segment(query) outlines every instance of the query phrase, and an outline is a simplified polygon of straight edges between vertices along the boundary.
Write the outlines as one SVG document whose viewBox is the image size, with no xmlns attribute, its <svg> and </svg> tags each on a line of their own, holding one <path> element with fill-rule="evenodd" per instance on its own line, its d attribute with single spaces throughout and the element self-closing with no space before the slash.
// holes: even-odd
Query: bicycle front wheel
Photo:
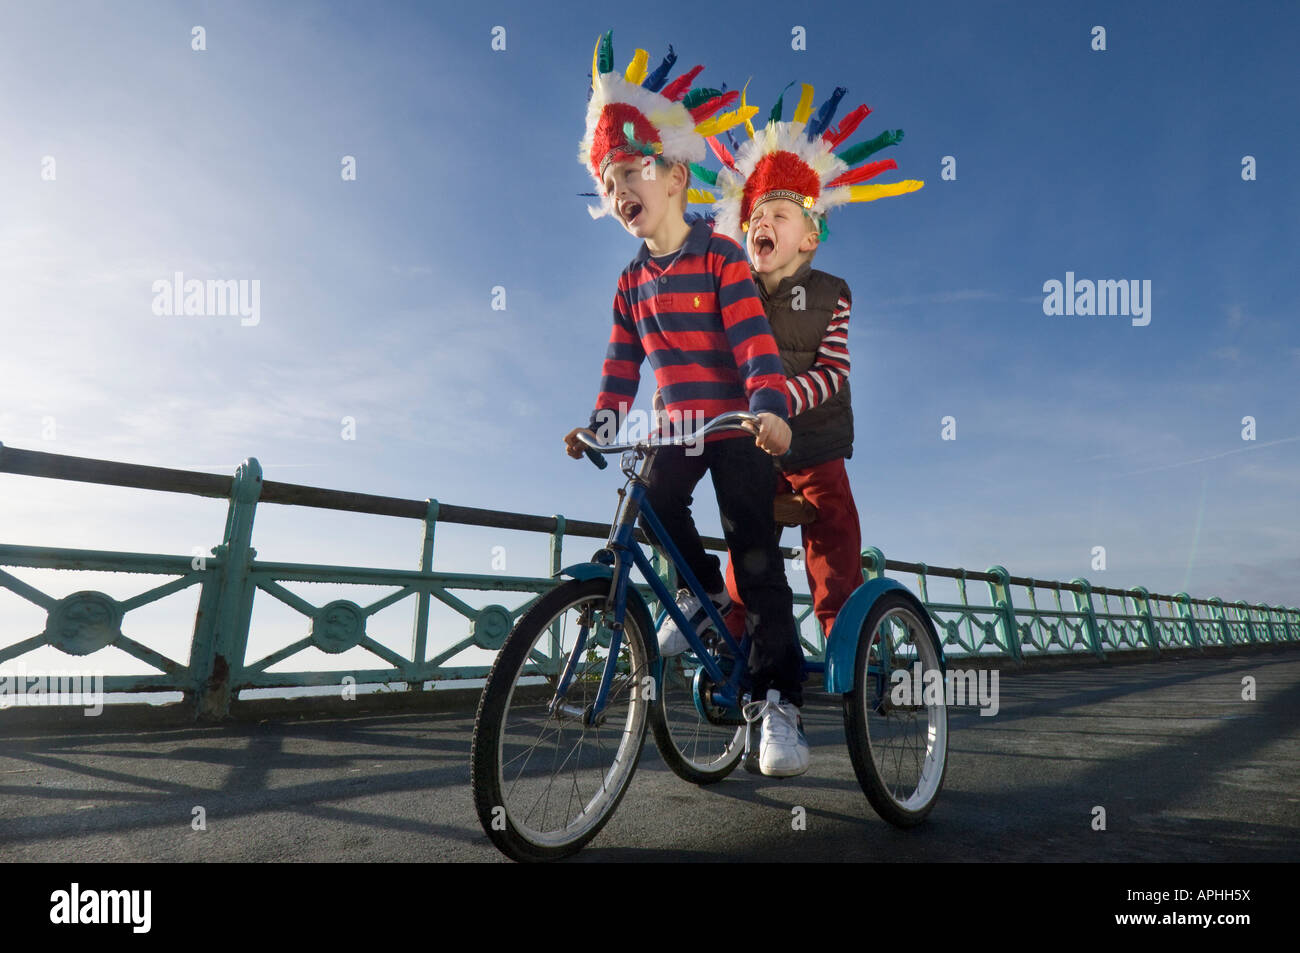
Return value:
<svg viewBox="0 0 1300 953">
<path fill-rule="evenodd" d="M 872 806 L 883 819 L 899 827 L 910 828 L 922 822 L 934 805 L 944 781 L 948 745 L 947 711 L 939 640 L 927 615 L 919 614 L 914 603 L 900 592 L 886 592 L 875 601 L 860 632 L 853 691 L 844 695 L 846 735 L 855 772 Z M 900 670 L 907 672 L 907 685 L 896 685 L 890 673 Z M 919 664 L 921 692 L 915 698 L 916 668 Z"/>
<path fill-rule="evenodd" d="M 472 746 L 472 788 L 480 824 L 497 847 L 514 860 L 553 860 L 576 852 L 600 832 L 624 795 L 641 754 L 655 696 L 647 614 L 629 600 L 606 708 L 595 719 L 585 716 L 594 702 L 610 655 L 612 615 L 604 610 L 610 579 L 563 582 L 521 616 L 500 651 L 487 680 L 477 713 Z M 572 662 L 573 669 L 562 705 L 553 705 L 560 680 Z"/>
</svg>

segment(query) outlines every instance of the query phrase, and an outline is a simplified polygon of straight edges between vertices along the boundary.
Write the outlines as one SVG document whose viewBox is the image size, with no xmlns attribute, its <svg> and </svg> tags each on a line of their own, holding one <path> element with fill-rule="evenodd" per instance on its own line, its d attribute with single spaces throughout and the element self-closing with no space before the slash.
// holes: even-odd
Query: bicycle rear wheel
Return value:
<svg viewBox="0 0 1300 953">
<path fill-rule="evenodd" d="M 853 767 L 871 805 L 883 819 L 906 829 L 922 822 L 933 807 L 941 789 L 946 769 L 948 733 L 940 643 L 928 616 L 918 612 L 913 601 L 898 591 L 881 594 L 872 607 L 860 633 L 853 691 L 844 695 L 845 726 Z M 915 665 L 920 664 L 921 686 L 937 682 L 938 690 L 922 691 L 920 698 L 911 698 Z M 891 671 L 906 670 L 909 691 L 895 694 Z"/>
<path fill-rule="evenodd" d="M 609 654 L 612 618 L 606 618 L 605 603 L 611 584 L 609 578 L 566 582 L 542 597 L 519 620 L 505 642 L 488 677 L 477 713 L 471 754 L 473 795 L 480 822 L 493 843 L 508 856 L 520 861 L 556 859 L 576 852 L 599 832 L 622 800 L 640 757 L 655 696 L 647 614 L 632 600 L 628 604 L 614 678 L 603 715 L 592 725 L 582 714 L 595 700 Z M 580 638 L 584 638 L 562 709 L 551 710 L 555 690 Z"/>
</svg>

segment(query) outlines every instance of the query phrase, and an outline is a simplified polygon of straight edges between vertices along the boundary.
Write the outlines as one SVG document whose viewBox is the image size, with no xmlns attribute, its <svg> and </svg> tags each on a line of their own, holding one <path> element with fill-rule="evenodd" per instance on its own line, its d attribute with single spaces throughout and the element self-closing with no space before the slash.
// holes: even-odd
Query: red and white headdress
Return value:
<svg viewBox="0 0 1300 953">
<path fill-rule="evenodd" d="M 603 174 L 609 162 L 652 155 L 669 162 L 697 163 L 706 156 L 705 138 L 717 135 L 749 119 L 758 111 L 756 107 L 746 107 L 726 113 L 719 112 L 736 101 L 740 94 L 707 88 L 691 89 L 691 83 L 704 67 L 698 65 L 670 82 L 665 81 L 677 57 L 671 48 L 655 71 L 648 73 L 648 52 L 638 49 L 622 75 L 614 70 L 611 30 L 598 38 L 592 62 L 592 94 L 588 105 L 585 135 L 580 145 L 579 158 L 596 180 L 600 207 L 589 209 L 595 218 L 611 212 L 609 200 L 604 196 Z"/>
<path fill-rule="evenodd" d="M 893 160 L 877 161 L 853 168 L 870 155 L 903 139 L 902 130 L 889 131 L 837 153 L 833 151 L 855 131 L 871 110 L 865 105 L 858 106 L 833 129 L 830 124 L 846 89 L 837 87 L 810 122 L 814 89 L 805 83 L 792 121 L 781 122 L 782 97 L 778 97 L 765 127 L 757 132 L 746 118 L 745 125 L 750 138 L 737 149 L 734 157 L 715 135 L 706 139 L 723 167 L 716 172 L 694 164 L 691 169 L 699 178 L 720 188 L 720 197 L 704 191 L 698 196 L 715 204 L 716 230 L 743 244 L 752 209 L 766 199 L 780 197 L 794 201 L 820 220 L 823 239 L 826 235 L 825 215 L 831 208 L 851 202 L 864 202 L 914 191 L 924 186 L 922 181 L 908 180 L 887 184 L 860 184 L 884 171 L 898 168 Z M 742 109 L 746 108 L 742 89 Z"/>
</svg>

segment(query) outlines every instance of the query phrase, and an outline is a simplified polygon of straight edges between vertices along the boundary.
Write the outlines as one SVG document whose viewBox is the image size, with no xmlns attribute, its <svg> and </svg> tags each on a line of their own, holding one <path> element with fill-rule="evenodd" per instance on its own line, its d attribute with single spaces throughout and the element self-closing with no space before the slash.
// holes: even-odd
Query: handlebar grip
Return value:
<svg viewBox="0 0 1300 953">
<path fill-rule="evenodd" d="M 588 459 L 600 469 L 604 469 L 608 467 L 608 462 L 603 454 L 598 453 L 594 450 L 590 448 L 586 448 L 584 452 Z"/>
</svg>

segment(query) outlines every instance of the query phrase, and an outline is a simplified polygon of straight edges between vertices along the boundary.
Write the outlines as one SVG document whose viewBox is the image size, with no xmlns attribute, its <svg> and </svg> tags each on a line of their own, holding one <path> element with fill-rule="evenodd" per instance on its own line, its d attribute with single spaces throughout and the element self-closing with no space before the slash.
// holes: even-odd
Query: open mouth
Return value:
<svg viewBox="0 0 1300 953">
<path fill-rule="evenodd" d="M 754 247 L 756 255 L 763 255 L 771 253 L 775 248 L 775 244 L 772 238 L 766 235 L 762 235 L 754 238 Z"/>
<path fill-rule="evenodd" d="M 627 224 L 632 224 L 635 219 L 640 215 L 643 210 L 643 206 L 636 202 L 628 202 L 622 208 L 622 217 Z"/>
</svg>

